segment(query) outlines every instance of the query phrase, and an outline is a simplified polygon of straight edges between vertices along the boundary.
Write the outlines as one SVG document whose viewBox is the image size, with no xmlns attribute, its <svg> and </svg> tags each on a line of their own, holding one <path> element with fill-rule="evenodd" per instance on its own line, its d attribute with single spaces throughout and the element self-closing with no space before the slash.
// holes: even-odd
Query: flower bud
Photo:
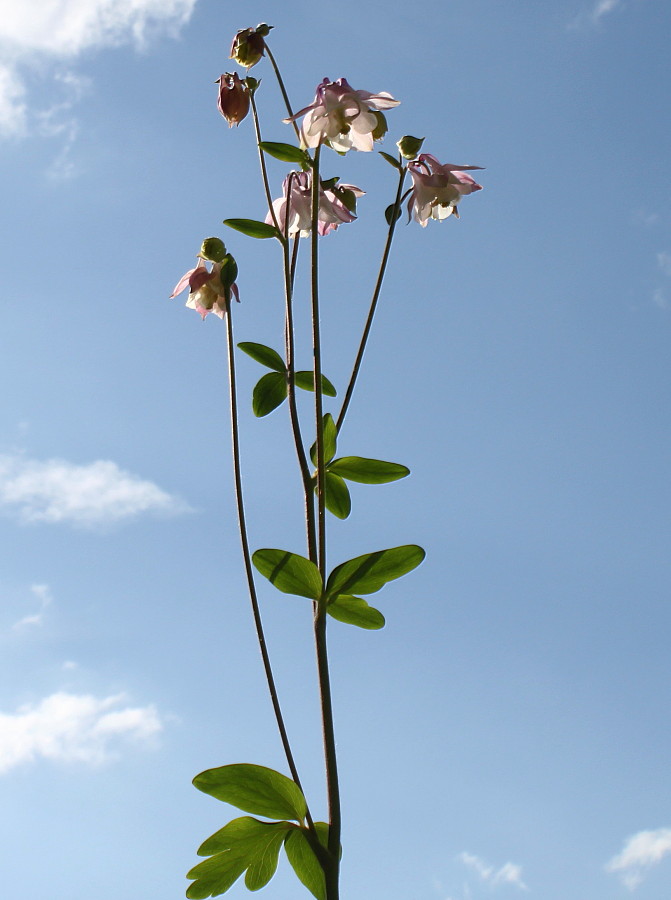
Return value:
<svg viewBox="0 0 671 900">
<path fill-rule="evenodd" d="M 230 254 L 226 254 L 221 262 L 221 266 L 219 275 L 226 299 L 230 299 L 231 288 L 235 282 L 238 274 L 238 267 L 234 257 Z"/>
<path fill-rule="evenodd" d="M 259 24 L 256 29 L 248 28 L 237 32 L 232 43 L 230 57 L 243 67 L 249 68 L 258 63 L 264 53 L 265 47 L 265 38 L 272 27 L 265 24 Z"/>
<path fill-rule="evenodd" d="M 418 156 L 424 141 L 424 138 L 419 138 L 408 135 L 406 135 L 397 142 L 397 146 L 401 154 L 405 159 L 412 160 L 416 159 Z"/>
<path fill-rule="evenodd" d="M 209 237 L 203 241 L 199 255 L 200 258 L 215 262 L 222 262 L 226 255 L 226 249 L 222 240 L 217 237 Z"/>
<path fill-rule="evenodd" d="M 386 118 L 382 112 L 378 111 L 372 111 L 378 123 L 372 133 L 372 137 L 374 141 L 382 140 L 388 131 L 388 126 Z"/>
<path fill-rule="evenodd" d="M 220 112 L 228 122 L 229 126 L 238 125 L 248 114 L 250 103 L 249 89 L 245 83 L 241 81 L 236 73 L 226 73 L 221 75 L 217 82 L 219 86 L 218 107 Z"/>
</svg>

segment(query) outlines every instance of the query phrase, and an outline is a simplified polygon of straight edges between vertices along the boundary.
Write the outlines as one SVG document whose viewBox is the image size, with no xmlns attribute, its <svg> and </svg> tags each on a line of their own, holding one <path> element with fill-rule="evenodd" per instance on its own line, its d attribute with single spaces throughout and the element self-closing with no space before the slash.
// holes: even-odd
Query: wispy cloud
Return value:
<svg viewBox="0 0 671 900">
<path fill-rule="evenodd" d="M 462 863 L 477 874 L 482 881 L 493 887 L 503 885 L 513 885 L 524 891 L 529 890 L 522 878 L 522 867 L 509 861 L 497 869 L 476 855 L 463 851 L 458 858 Z"/>
<path fill-rule="evenodd" d="M 17 766 L 42 759 L 71 763 L 98 765 L 117 758 L 122 745 L 150 745 L 164 726 L 154 706 L 134 707 L 126 705 L 127 697 L 121 694 L 100 699 L 90 695 L 81 695 L 59 692 L 45 698 L 35 705 L 22 706 L 14 713 L 0 713 L 0 774 L 5 773 Z"/>
<path fill-rule="evenodd" d="M 178 498 L 167 493 L 150 481 L 144 480 L 121 469 L 113 461 L 99 460 L 89 464 L 79 465 L 56 459 L 44 461 L 31 460 L 19 455 L 0 456 L 0 505 L 17 515 L 22 522 L 68 523 L 85 527 L 97 526 L 129 519 L 148 512 L 171 514 L 187 511 L 189 506 Z"/>
<path fill-rule="evenodd" d="M 665 251 L 660 251 L 656 256 L 658 267 L 665 275 L 671 277 L 671 252 Z"/>
<path fill-rule="evenodd" d="M 14 0 L 0 0 L 0 138 L 21 138 L 30 133 L 55 136 L 54 123 L 62 128 L 66 158 L 76 135 L 76 122 L 69 111 L 77 99 L 68 80 L 80 78 L 69 70 L 56 77 L 61 83 L 55 86 L 62 91 L 65 82 L 67 100 L 45 101 L 45 95 L 53 88 L 54 66 L 66 68 L 84 54 L 97 49 L 131 44 L 143 51 L 152 40 L 164 35 L 175 36 L 191 16 L 197 0 L 40 0 L 38 15 L 33 4 Z M 53 176 L 68 177 L 73 172 L 70 160 L 56 159 Z M 40 87 L 40 101 L 36 103 L 27 86 L 27 72 Z M 45 130 L 44 116 L 50 119 L 52 131 Z"/>
<path fill-rule="evenodd" d="M 589 10 L 585 10 L 578 14 L 569 24 L 569 29 L 577 29 L 586 27 L 599 25 L 604 18 L 615 10 L 624 6 L 623 0 L 597 0 Z"/>
<path fill-rule="evenodd" d="M 30 627 L 41 626 L 44 622 L 44 614 L 46 609 L 53 601 L 52 595 L 48 585 L 44 584 L 35 584 L 30 586 L 30 591 L 37 600 L 39 604 L 38 611 L 28 615 L 15 622 L 13 626 L 13 630 L 21 630 Z"/>
<path fill-rule="evenodd" d="M 622 851 L 607 862 L 605 870 L 610 873 L 618 875 L 626 886 L 632 891 L 638 887 L 651 867 L 658 864 L 666 857 L 671 855 L 671 828 L 661 828 L 656 830 L 647 830 L 638 832 L 626 840 Z"/>
</svg>

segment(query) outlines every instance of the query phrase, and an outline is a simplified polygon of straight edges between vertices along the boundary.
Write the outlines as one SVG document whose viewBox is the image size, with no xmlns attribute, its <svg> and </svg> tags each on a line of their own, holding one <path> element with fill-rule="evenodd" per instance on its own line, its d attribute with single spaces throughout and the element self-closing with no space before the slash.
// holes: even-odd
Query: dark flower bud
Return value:
<svg viewBox="0 0 671 900">
<path fill-rule="evenodd" d="M 237 73 L 225 73 L 216 81 L 219 85 L 218 106 L 219 110 L 231 127 L 240 123 L 248 115 L 250 104 L 250 96 L 248 86 L 238 77 Z"/>
</svg>

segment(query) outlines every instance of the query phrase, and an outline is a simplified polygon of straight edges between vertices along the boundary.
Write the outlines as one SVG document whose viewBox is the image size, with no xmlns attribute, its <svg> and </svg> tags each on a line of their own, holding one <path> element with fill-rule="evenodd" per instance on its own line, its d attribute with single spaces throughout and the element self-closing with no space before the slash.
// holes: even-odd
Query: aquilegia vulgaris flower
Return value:
<svg viewBox="0 0 671 900">
<path fill-rule="evenodd" d="M 237 275 L 237 266 L 231 254 L 226 254 L 221 262 L 214 262 L 211 271 L 208 270 L 203 259 L 199 258 L 196 267 L 186 272 L 175 287 L 170 297 L 172 299 L 188 287 L 190 292 L 185 305 L 199 312 L 203 319 L 211 312 L 223 319 L 226 311 L 226 305 L 232 294 L 239 302 L 239 294 L 235 279 Z"/>
<path fill-rule="evenodd" d="M 367 91 L 353 89 L 344 77 L 330 83 L 326 78 L 318 85 L 314 102 L 284 121 L 289 122 L 305 115 L 301 130 L 301 140 L 306 147 L 313 148 L 326 141 L 337 152 L 345 152 L 350 149 L 369 151 L 373 150 L 374 140 L 382 138 L 386 132 L 386 120 L 380 111 L 398 106 L 400 102 L 384 91 L 375 95 Z"/>
<path fill-rule="evenodd" d="M 429 218 L 442 220 L 453 214 L 458 218 L 457 204 L 463 196 L 482 189 L 466 171 L 483 168 L 478 166 L 461 166 L 449 164 L 441 164 L 432 154 L 422 154 L 407 166 L 413 181 L 413 187 L 408 202 L 408 216 L 414 215 L 415 220 L 425 228 Z"/>
<path fill-rule="evenodd" d="M 311 228 L 311 192 L 312 176 L 310 172 L 291 172 L 283 181 L 283 196 L 273 201 L 273 209 L 281 230 L 291 236 L 298 234 L 303 237 L 309 236 Z M 354 214 L 356 199 L 365 193 L 360 188 L 347 184 L 339 185 L 328 182 L 326 188 L 323 183 L 320 192 L 318 220 L 318 233 L 323 236 L 337 229 L 340 224 L 354 221 L 357 215 Z M 272 217 L 268 212 L 265 222 L 274 225 Z M 287 201 L 290 208 L 287 214 Z"/>
</svg>

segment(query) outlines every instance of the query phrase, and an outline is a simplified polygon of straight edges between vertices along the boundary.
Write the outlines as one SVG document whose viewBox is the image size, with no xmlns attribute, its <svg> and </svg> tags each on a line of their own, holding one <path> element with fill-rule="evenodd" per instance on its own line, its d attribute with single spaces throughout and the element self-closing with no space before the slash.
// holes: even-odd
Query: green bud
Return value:
<svg viewBox="0 0 671 900">
<path fill-rule="evenodd" d="M 377 120 L 377 124 L 372 134 L 373 140 L 381 140 L 386 134 L 388 130 L 387 121 L 383 113 L 376 111 L 372 111 Z"/>
<path fill-rule="evenodd" d="M 397 146 L 401 154 L 405 159 L 412 160 L 416 159 L 418 156 L 425 139 L 406 135 L 397 142 Z"/>
<path fill-rule="evenodd" d="M 225 259 L 227 251 L 223 242 L 219 237 L 210 237 L 203 241 L 199 255 L 202 258 L 217 263 L 221 263 Z"/>
<path fill-rule="evenodd" d="M 238 273 L 238 267 L 234 257 L 230 254 L 226 254 L 221 261 L 220 280 L 225 290 L 225 294 L 228 298 L 231 286 L 235 283 Z"/>
</svg>

